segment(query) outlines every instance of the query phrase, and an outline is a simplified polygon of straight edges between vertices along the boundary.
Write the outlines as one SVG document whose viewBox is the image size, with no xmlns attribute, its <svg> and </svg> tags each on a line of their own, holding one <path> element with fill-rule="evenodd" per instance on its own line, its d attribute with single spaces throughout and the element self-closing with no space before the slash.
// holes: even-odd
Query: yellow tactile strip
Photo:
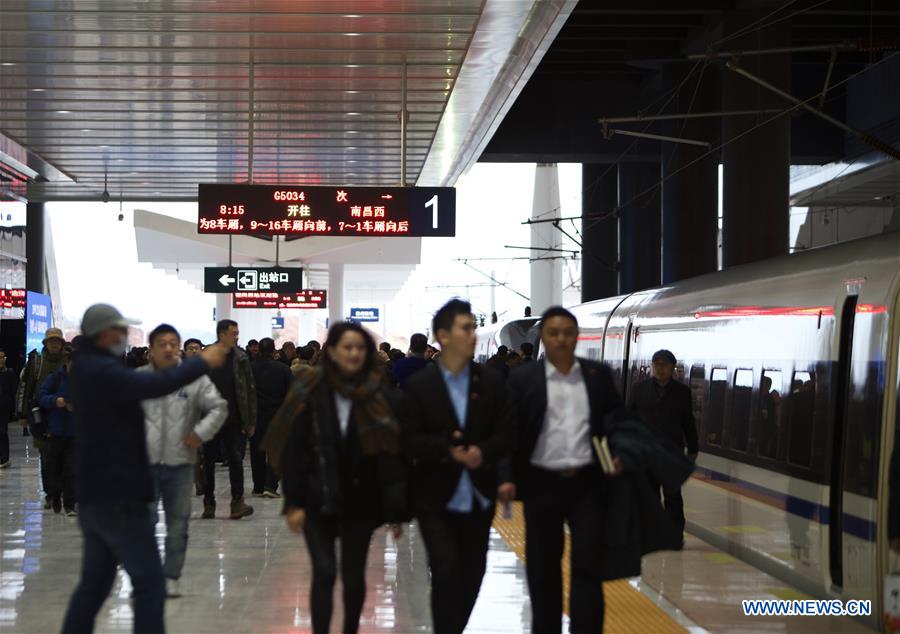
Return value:
<svg viewBox="0 0 900 634">
<path fill-rule="evenodd" d="M 606 608 L 604 634 L 632 634 L 637 633 L 656 634 L 683 633 L 687 631 L 676 623 L 647 597 L 630 586 L 627 580 L 604 583 L 604 592 Z M 512 508 L 512 519 L 503 519 L 499 507 L 493 526 L 519 558 L 524 561 L 525 557 L 525 533 L 524 518 L 521 503 L 516 502 Z M 568 610 L 570 569 L 569 558 L 570 541 L 567 534 L 565 544 L 562 565 L 563 575 L 564 609 Z"/>
</svg>

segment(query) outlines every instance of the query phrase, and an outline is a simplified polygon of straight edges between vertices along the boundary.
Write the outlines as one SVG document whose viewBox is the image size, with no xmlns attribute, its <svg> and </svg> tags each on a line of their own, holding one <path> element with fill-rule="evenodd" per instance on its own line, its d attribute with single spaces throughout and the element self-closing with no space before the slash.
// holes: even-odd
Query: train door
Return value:
<svg viewBox="0 0 900 634">
<path fill-rule="evenodd" d="M 843 538 L 844 462 L 845 432 L 847 425 L 847 409 L 851 394 L 851 383 L 853 336 L 858 295 L 849 295 L 844 299 L 839 325 L 838 360 L 833 381 L 834 388 L 833 415 L 830 444 L 831 449 L 829 479 L 829 511 L 828 536 L 829 568 L 832 586 L 836 588 L 842 588 L 844 584 L 843 565 Z"/>
<path fill-rule="evenodd" d="M 884 591 L 882 586 L 886 575 L 900 569 L 900 555 L 890 549 L 890 541 L 887 529 L 891 505 L 900 504 L 900 490 L 896 491 L 891 490 L 891 464 L 896 452 L 900 452 L 899 438 L 897 432 L 900 427 L 900 293 L 893 306 L 887 356 L 887 373 L 885 379 L 885 392 L 880 463 L 879 468 L 878 498 L 879 502 L 877 519 L 879 528 L 877 532 L 877 558 L 876 579 L 873 606 L 873 614 L 880 615 L 885 611 L 882 605 Z M 900 453 L 896 457 L 900 465 Z"/>
</svg>

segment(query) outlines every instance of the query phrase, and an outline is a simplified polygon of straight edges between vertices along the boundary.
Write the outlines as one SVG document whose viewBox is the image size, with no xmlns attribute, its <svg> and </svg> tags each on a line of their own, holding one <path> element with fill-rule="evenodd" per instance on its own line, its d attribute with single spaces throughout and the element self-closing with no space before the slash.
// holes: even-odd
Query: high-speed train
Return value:
<svg viewBox="0 0 900 634">
<path fill-rule="evenodd" d="M 873 600 L 872 626 L 880 622 L 883 577 L 900 565 L 889 549 L 887 530 L 888 471 L 900 417 L 898 386 L 900 350 L 900 233 L 892 233 L 747 265 L 634 294 L 587 303 L 574 308 L 581 330 L 577 354 L 610 364 L 626 400 L 633 384 L 649 375 L 652 352 L 665 347 L 678 357 L 677 376 L 691 387 L 701 447 L 696 472 L 684 487 L 685 511 L 689 531 L 814 596 Z"/>
<path fill-rule="evenodd" d="M 518 350 L 524 342 L 531 342 L 538 350 L 539 340 L 539 334 L 537 330 L 538 318 L 522 318 L 489 325 L 491 326 L 477 328 L 477 339 L 475 355 L 475 360 L 480 363 L 484 363 L 496 353 L 500 345 L 504 345 L 511 350 Z"/>
</svg>

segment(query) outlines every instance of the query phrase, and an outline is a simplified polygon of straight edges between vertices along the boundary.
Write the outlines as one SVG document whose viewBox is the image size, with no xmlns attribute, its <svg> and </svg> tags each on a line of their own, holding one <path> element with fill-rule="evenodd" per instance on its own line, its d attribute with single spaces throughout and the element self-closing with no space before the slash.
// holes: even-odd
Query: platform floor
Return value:
<svg viewBox="0 0 900 634">
<path fill-rule="evenodd" d="M 182 582 L 185 597 L 167 601 L 167 628 L 171 633 L 251 633 L 310 632 L 308 597 L 310 566 L 303 539 L 287 530 L 279 513 L 281 501 L 251 498 L 257 513 L 245 520 L 192 521 L 186 566 Z M 740 614 L 741 598 L 774 598 L 790 592 L 783 584 L 689 535 L 685 552 L 658 554 L 645 558 L 643 578 L 606 584 L 608 634 L 687 632 L 864 632 L 869 631 L 844 618 L 747 619 Z M 47 633 L 58 632 L 71 591 L 76 586 L 81 554 L 77 520 L 42 510 L 36 455 L 14 425 L 10 426 L 13 468 L 0 471 L 0 632 Z M 410 526 L 397 543 L 383 530 L 374 536 L 368 563 L 368 593 L 360 632 L 430 633 L 426 555 L 416 526 Z M 521 514 L 518 510 L 513 520 L 498 520 L 492 533 L 488 569 L 467 633 L 530 633 L 530 607 L 524 575 Z M 131 632 L 132 620 L 129 579 L 122 572 L 97 621 L 97 632 Z M 225 514 L 228 499 L 226 471 L 216 473 L 221 516 Z M 334 631 L 340 628 L 340 598 L 337 592 Z M 201 500 L 194 498 L 195 517 L 200 517 Z M 163 524 L 157 528 L 162 544 Z"/>
</svg>

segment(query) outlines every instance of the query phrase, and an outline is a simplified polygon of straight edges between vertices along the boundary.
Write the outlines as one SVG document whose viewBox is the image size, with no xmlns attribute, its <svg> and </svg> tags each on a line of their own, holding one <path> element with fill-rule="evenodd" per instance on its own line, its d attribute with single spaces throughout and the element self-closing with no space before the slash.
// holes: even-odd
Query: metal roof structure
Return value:
<svg viewBox="0 0 900 634">
<path fill-rule="evenodd" d="M 575 0 L 168 0 L 156 3 L 145 0 L 4 0 L 0 5 L 0 163 L 6 195 L 32 201 L 99 199 L 105 190 L 113 200 L 194 200 L 197 182 L 243 182 L 369 185 L 401 183 L 401 109 L 407 105 L 406 183 L 450 184 L 475 160 L 575 5 Z"/>
</svg>

